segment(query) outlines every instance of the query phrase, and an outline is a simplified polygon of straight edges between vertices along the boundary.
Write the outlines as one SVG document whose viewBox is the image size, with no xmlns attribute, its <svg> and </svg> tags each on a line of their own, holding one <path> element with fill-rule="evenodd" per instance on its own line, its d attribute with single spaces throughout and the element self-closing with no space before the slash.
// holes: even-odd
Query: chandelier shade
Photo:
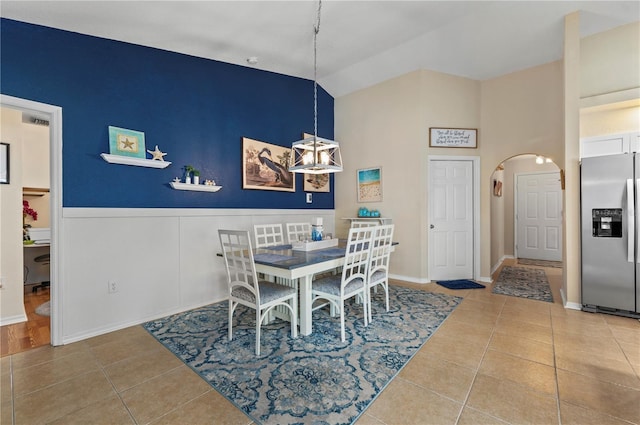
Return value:
<svg viewBox="0 0 640 425">
<path fill-rule="evenodd" d="M 292 143 L 292 148 L 289 171 L 313 174 L 319 174 L 342 171 L 342 160 L 338 142 L 322 138 L 316 136 L 312 136 L 296 142 Z"/>
<path fill-rule="evenodd" d="M 296 173 L 319 174 L 339 172 L 342 171 L 342 160 L 340 152 L 339 143 L 331 140 L 318 137 L 317 132 L 318 108 L 317 103 L 317 36 L 319 32 L 322 1 L 320 0 L 318 4 L 317 17 L 316 25 L 314 25 L 314 79 L 313 83 L 314 91 L 314 135 L 292 143 L 292 148 L 288 171 Z"/>
</svg>

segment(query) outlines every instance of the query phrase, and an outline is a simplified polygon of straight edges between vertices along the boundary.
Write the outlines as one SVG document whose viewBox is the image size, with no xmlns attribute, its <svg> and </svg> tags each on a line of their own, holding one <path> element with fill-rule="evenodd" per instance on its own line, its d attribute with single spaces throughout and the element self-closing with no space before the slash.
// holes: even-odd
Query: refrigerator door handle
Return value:
<svg viewBox="0 0 640 425">
<path fill-rule="evenodd" d="M 640 201 L 640 179 L 636 179 L 636 187 L 635 185 L 636 191 L 636 195 L 635 199 L 639 201 Z M 640 216 L 636 216 L 636 220 L 635 225 L 636 225 L 636 229 L 640 229 Z M 640 265 L 640 256 L 638 256 L 637 261 Z"/>
<path fill-rule="evenodd" d="M 628 232 L 627 236 L 628 248 L 628 255 L 627 262 L 635 262 L 635 216 L 634 193 L 634 183 L 633 179 L 627 179 L 627 214 Z"/>
</svg>

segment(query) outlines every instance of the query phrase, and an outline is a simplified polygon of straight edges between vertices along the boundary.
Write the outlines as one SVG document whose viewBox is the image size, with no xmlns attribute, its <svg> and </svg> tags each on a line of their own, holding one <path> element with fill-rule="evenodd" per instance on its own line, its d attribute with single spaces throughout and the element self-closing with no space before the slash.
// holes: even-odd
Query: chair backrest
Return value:
<svg viewBox="0 0 640 425">
<path fill-rule="evenodd" d="M 292 244 L 293 243 L 302 240 L 311 238 L 311 223 L 287 223 L 286 225 L 287 237 L 288 243 Z"/>
<path fill-rule="evenodd" d="M 361 228 L 352 228 L 349 230 L 346 249 L 345 257 L 342 274 L 342 282 L 341 284 L 343 291 L 345 286 L 355 279 L 361 277 L 365 283 L 368 276 L 368 271 L 370 264 L 370 255 L 373 237 L 373 227 L 363 227 Z"/>
<path fill-rule="evenodd" d="M 270 246 L 281 245 L 285 244 L 283 231 L 282 224 L 262 224 L 258 225 L 254 225 L 255 247 L 257 248 L 261 248 Z"/>
<path fill-rule="evenodd" d="M 353 228 L 372 227 L 377 226 L 379 223 L 376 221 L 352 221 L 350 227 Z"/>
<path fill-rule="evenodd" d="M 254 294 L 257 304 L 259 304 L 259 292 L 258 279 L 254 261 L 249 231 L 243 230 L 225 230 L 219 229 L 218 231 L 227 273 L 229 295 L 234 287 L 240 286 L 245 288 Z"/>
<path fill-rule="evenodd" d="M 373 229 L 374 232 L 372 245 L 371 249 L 369 273 L 370 276 L 377 271 L 381 270 L 388 274 L 389 261 L 392 245 L 392 241 L 394 228 L 393 224 L 377 226 Z"/>
</svg>

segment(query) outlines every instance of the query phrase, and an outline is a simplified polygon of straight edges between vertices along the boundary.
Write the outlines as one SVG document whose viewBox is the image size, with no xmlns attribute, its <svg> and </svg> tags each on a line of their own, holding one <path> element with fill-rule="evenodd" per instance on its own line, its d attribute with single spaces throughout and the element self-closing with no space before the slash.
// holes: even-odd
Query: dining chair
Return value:
<svg viewBox="0 0 640 425">
<path fill-rule="evenodd" d="M 353 228 L 372 227 L 377 226 L 379 223 L 376 221 L 352 221 L 350 227 Z"/>
<path fill-rule="evenodd" d="M 260 248 L 285 244 L 284 239 L 284 235 L 283 231 L 282 224 L 256 224 L 254 226 L 255 248 Z"/>
<path fill-rule="evenodd" d="M 255 248 L 264 248 L 283 245 L 285 244 L 282 224 L 260 224 L 254 226 Z M 293 287 L 297 290 L 298 288 L 298 280 L 289 280 L 282 278 L 275 278 L 278 283 Z M 265 276 L 261 274 L 259 277 L 264 278 Z"/>
<path fill-rule="evenodd" d="M 287 223 L 286 225 L 287 239 L 289 244 L 292 244 L 301 240 L 311 238 L 311 223 Z"/>
<path fill-rule="evenodd" d="M 239 304 L 255 310 L 256 334 L 255 350 L 256 355 L 260 355 L 260 342 L 261 324 L 268 316 L 272 309 L 277 306 L 282 306 L 288 310 L 291 322 L 291 334 L 292 338 L 297 338 L 298 294 L 296 288 L 258 279 L 254 260 L 249 231 L 243 230 L 225 230 L 219 229 L 218 231 L 227 273 L 229 303 L 228 320 L 228 338 L 231 342 L 233 335 L 233 315 Z"/>
<path fill-rule="evenodd" d="M 364 325 L 368 326 L 367 303 L 367 284 L 368 270 L 370 263 L 370 248 L 372 244 L 373 230 L 368 227 L 363 228 L 353 228 L 349 230 L 344 261 L 341 274 L 325 277 L 312 281 L 312 303 L 320 299 L 328 301 L 334 309 L 339 310 L 341 330 L 341 341 L 345 342 L 345 324 L 344 303 L 348 298 L 357 297 L 362 301 Z"/>
<path fill-rule="evenodd" d="M 389 312 L 389 297 L 388 278 L 390 255 L 392 248 L 392 241 L 394 229 L 394 224 L 373 227 L 373 239 L 371 247 L 370 262 L 368 271 L 367 288 L 369 322 L 372 322 L 372 313 L 371 290 L 381 286 L 385 293 L 385 301 L 386 311 Z"/>
</svg>

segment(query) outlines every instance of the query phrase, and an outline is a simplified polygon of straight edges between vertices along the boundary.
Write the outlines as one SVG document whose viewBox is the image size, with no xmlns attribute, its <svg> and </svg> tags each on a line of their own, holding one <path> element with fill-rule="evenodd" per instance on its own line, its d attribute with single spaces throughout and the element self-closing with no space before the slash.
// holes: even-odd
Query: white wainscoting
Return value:
<svg viewBox="0 0 640 425">
<path fill-rule="evenodd" d="M 53 283 L 61 299 L 61 316 L 51 320 L 62 320 L 63 343 L 70 343 L 226 299 L 225 273 L 222 258 L 217 256 L 220 251 L 217 230 L 221 228 L 253 230 L 253 225 L 264 223 L 310 222 L 316 217 L 323 217 L 325 233 L 335 233 L 335 210 L 177 209 L 121 209 L 63 208 L 63 221 L 62 254 L 60 261 L 62 281 Z M 116 293 L 109 293 L 109 282 L 116 282 Z"/>
</svg>

